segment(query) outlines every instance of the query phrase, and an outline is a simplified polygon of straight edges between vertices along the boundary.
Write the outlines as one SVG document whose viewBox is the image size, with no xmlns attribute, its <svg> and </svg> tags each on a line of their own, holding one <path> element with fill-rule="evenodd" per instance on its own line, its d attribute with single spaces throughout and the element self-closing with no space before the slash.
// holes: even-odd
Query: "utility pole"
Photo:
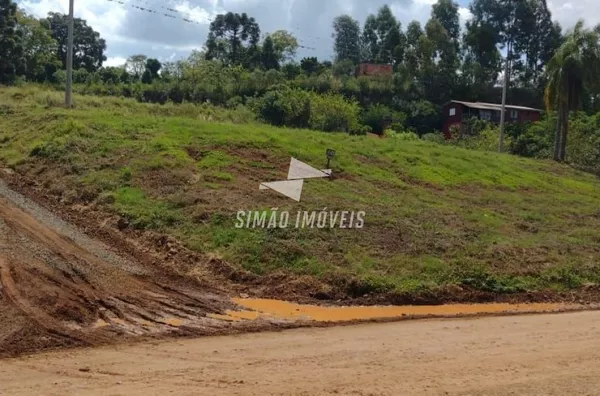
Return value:
<svg viewBox="0 0 600 396">
<path fill-rule="evenodd" d="M 509 79 L 510 69 L 510 55 L 512 42 L 509 42 L 507 48 L 507 56 L 505 64 L 504 77 L 502 96 L 501 116 L 500 121 L 499 146 L 499 153 L 503 152 L 504 137 L 505 125 L 506 113 L 505 115 L 506 106 L 507 92 Z"/>
<path fill-rule="evenodd" d="M 506 115 L 506 106 L 507 92 L 510 79 L 510 61 L 513 38 L 513 30 L 515 23 L 515 11 L 513 7 L 514 4 L 512 0 L 508 0 L 508 4 L 510 8 L 510 15 L 511 19 L 509 23 L 507 35 L 508 39 L 506 61 L 505 65 L 503 87 L 502 94 L 501 117 L 500 121 L 499 144 L 499 153 L 503 152 Z"/>
<path fill-rule="evenodd" d="M 73 55 L 73 46 L 74 24 L 74 0 L 69 0 L 68 32 L 67 58 L 66 71 L 66 85 L 65 100 L 65 104 L 68 108 L 72 107 L 72 77 Z"/>
</svg>

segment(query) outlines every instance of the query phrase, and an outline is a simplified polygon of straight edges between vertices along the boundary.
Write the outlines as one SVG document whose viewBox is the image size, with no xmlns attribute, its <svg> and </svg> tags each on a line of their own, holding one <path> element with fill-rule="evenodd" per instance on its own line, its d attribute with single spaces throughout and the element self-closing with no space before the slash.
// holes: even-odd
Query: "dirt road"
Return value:
<svg viewBox="0 0 600 396">
<path fill-rule="evenodd" d="M 202 395 L 398 395 L 410 394 L 487 395 L 597 395 L 600 384 L 600 311 L 565 314 L 415 321 L 381 324 L 369 324 L 330 328 L 289 330 L 281 333 L 264 333 L 162 342 L 51 353 L 0 361 L 0 395 L 66 395 L 71 394 L 100 395 L 146 395 L 153 394 Z"/>
</svg>

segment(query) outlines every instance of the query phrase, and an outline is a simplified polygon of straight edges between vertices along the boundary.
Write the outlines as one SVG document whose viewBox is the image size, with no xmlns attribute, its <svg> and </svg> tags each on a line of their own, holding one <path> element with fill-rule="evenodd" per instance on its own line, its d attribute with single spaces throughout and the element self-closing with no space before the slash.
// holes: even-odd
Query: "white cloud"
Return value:
<svg viewBox="0 0 600 396">
<path fill-rule="evenodd" d="M 121 26 L 127 21 L 128 17 L 127 9 L 115 3 L 104 0 L 80 0 L 75 2 L 74 7 L 74 16 L 86 20 L 88 25 L 100 33 L 101 37 L 105 39 L 109 47 L 111 43 L 124 39 L 118 32 Z M 68 0 L 24 0 L 19 5 L 28 12 L 38 17 L 46 17 L 49 12 L 68 13 Z"/>
<path fill-rule="evenodd" d="M 105 66 L 110 67 L 117 67 L 122 66 L 126 63 L 127 59 L 125 57 L 121 57 L 117 56 L 118 57 L 108 57 L 106 61 L 102 64 Z"/>
<path fill-rule="evenodd" d="M 210 12 L 205 9 L 198 6 L 192 4 L 186 0 L 172 7 L 181 13 L 187 18 L 202 24 L 209 24 L 218 12 Z M 213 8 L 216 9 L 216 7 Z"/>
<path fill-rule="evenodd" d="M 408 4 L 404 3 L 392 4 L 390 7 L 398 20 L 401 21 L 404 27 L 412 21 L 415 20 L 420 21 L 423 26 L 431 15 L 431 6 L 437 1 L 427 0 L 415 0 Z"/>
<path fill-rule="evenodd" d="M 467 23 L 466 22 L 470 20 L 473 16 L 471 12 L 468 8 L 464 7 L 460 7 L 459 10 L 459 17 L 461 26 L 463 26 Z"/>
<path fill-rule="evenodd" d="M 554 18 L 560 22 L 564 30 L 567 30 L 573 27 L 579 19 L 584 19 L 587 26 L 594 26 L 600 23 L 600 13 L 597 11 L 599 4 L 598 0 L 548 0 L 548 6 Z"/>
</svg>

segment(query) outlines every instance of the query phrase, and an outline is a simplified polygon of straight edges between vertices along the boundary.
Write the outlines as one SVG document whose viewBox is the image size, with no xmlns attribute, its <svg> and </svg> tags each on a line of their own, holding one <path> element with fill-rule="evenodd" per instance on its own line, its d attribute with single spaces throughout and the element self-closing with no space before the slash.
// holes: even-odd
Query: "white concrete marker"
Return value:
<svg viewBox="0 0 600 396">
<path fill-rule="evenodd" d="M 300 201 L 304 179 L 300 179 L 298 180 L 290 180 L 260 183 L 259 190 L 271 189 L 280 193 L 298 202 Z"/>
<path fill-rule="evenodd" d="M 290 180 L 302 179 L 313 178 L 320 178 L 329 177 L 331 173 L 329 169 L 329 173 L 319 170 L 309 165 L 294 158 L 291 158 L 289 170 L 287 179 Z"/>
</svg>

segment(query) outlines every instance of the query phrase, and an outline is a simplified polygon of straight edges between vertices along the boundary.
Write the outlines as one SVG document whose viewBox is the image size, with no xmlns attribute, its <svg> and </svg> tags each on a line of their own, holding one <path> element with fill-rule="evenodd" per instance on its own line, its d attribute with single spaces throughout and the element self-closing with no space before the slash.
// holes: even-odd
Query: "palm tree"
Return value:
<svg viewBox="0 0 600 396">
<path fill-rule="evenodd" d="M 558 115 L 557 126 L 555 134 L 555 143 L 554 160 L 559 161 L 564 161 L 566 157 L 566 146 L 567 140 L 569 111 L 578 110 L 581 106 L 583 96 L 590 93 L 599 88 L 600 64 L 600 31 L 584 28 L 584 21 L 578 21 L 573 30 L 568 33 L 564 42 L 547 65 L 546 72 L 548 80 L 545 95 L 547 111 L 556 110 Z"/>
</svg>

